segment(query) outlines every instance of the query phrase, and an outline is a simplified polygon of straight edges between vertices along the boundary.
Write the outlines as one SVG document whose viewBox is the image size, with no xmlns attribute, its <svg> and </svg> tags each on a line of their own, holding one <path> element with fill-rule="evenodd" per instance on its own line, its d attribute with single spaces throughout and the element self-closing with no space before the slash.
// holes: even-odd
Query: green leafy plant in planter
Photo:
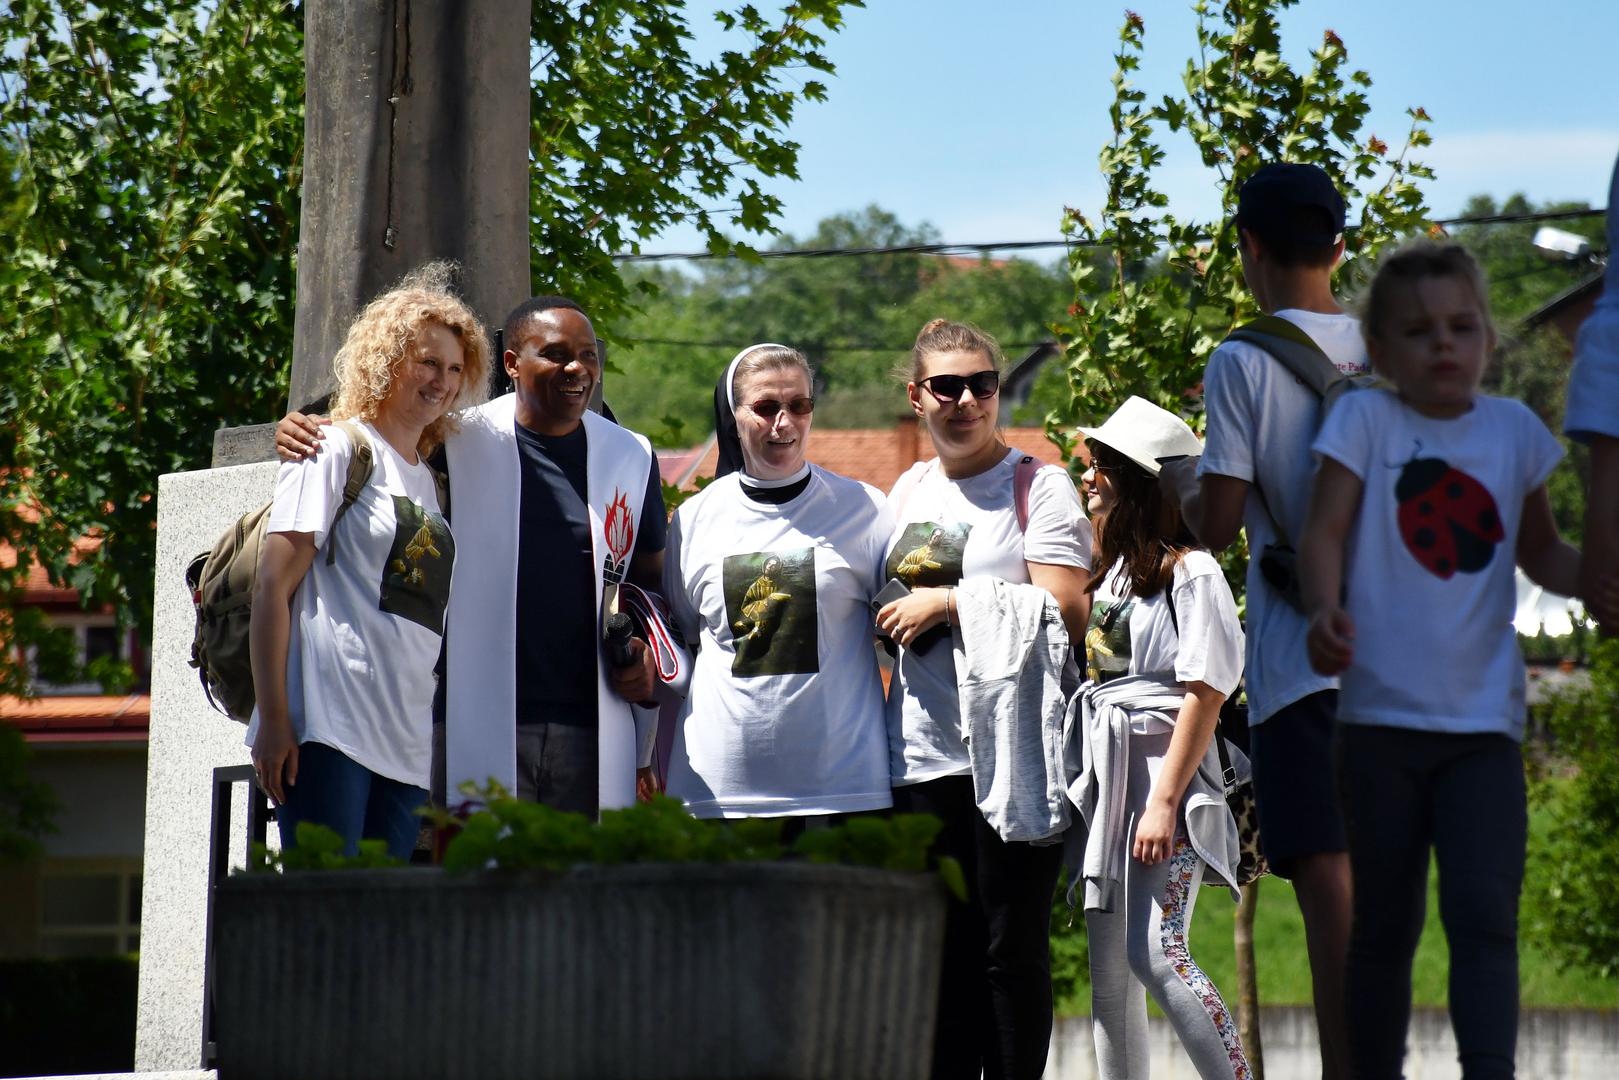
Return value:
<svg viewBox="0 0 1619 1080">
<path fill-rule="evenodd" d="M 445 851 L 443 866 L 453 874 L 480 870 L 563 869 L 582 863 L 605 865 L 644 862 L 729 862 L 770 861 L 793 855 L 810 861 L 919 872 L 929 869 L 929 851 L 942 823 L 933 815 L 911 814 L 860 817 L 802 833 L 790 847 L 782 841 L 784 818 L 752 818 L 724 821 L 695 819 L 678 800 L 658 795 L 649 802 L 602 812 L 599 821 L 513 798 L 496 784 L 486 788 L 464 787 L 462 792 L 485 807 L 463 819 L 443 809 L 425 812 L 440 829 L 457 829 Z M 960 865 L 947 856 L 933 861 L 944 883 L 961 899 L 966 895 Z"/>
<path fill-rule="evenodd" d="M 812 862 L 923 872 L 930 868 L 930 848 L 942 825 L 933 814 L 904 814 L 859 817 L 802 833 L 789 847 L 782 839 L 785 818 L 754 818 L 725 821 L 696 819 L 676 799 L 659 795 L 647 803 L 602 812 L 599 820 L 517 799 L 494 783 L 486 787 L 464 786 L 461 792 L 484 807 L 464 818 L 445 809 L 427 808 L 420 812 L 439 829 L 454 833 L 444 851 L 443 866 L 451 874 L 490 870 L 562 870 L 580 864 L 761 862 L 794 856 Z M 360 840 L 358 854 L 346 855 L 342 838 L 330 828 L 309 822 L 298 823 L 296 847 L 275 852 L 262 843 L 253 843 L 248 869 L 255 872 L 367 869 L 407 865 L 389 855 L 381 840 Z M 957 899 L 966 899 L 964 874 L 956 860 L 945 855 L 932 860 L 932 867 Z"/>
<path fill-rule="evenodd" d="M 261 842 L 254 842 L 251 846 L 247 869 L 251 872 L 262 872 L 351 869 L 369 869 L 404 866 L 405 862 L 388 854 L 386 842 L 381 840 L 359 840 L 357 854 L 345 855 L 343 838 L 329 827 L 304 820 L 296 826 L 297 845 L 290 849 L 273 850 Z"/>
</svg>

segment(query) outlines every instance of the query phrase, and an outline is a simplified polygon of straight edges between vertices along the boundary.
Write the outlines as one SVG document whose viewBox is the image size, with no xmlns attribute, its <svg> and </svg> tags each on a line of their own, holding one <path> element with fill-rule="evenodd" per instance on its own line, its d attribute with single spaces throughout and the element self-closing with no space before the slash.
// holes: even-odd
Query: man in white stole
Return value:
<svg viewBox="0 0 1619 1080">
<path fill-rule="evenodd" d="M 504 361 L 518 388 L 512 393 L 460 414 L 460 431 L 445 442 L 451 483 L 451 518 L 458 544 L 468 555 L 454 580 L 447 616 L 445 771 L 450 804 L 463 781 L 484 785 L 490 778 L 516 792 L 517 620 L 555 617 L 556 612 L 516 610 L 519 537 L 521 467 L 515 425 L 559 435 L 583 423 L 587 445 L 586 489 L 597 603 L 592 622 L 576 629 L 596 641 L 598 808 L 622 807 L 634 802 L 637 766 L 649 757 L 656 714 L 630 706 L 653 695 L 651 659 L 637 640 L 635 666 L 620 670 L 609 666 L 600 647 L 604 599 L 611 605 L 618 585 L 628 575 L 655 583 L 661 575 L 662 552 L 636 553 L 636 542 L 653 459 L 649 441 L 584 408 L 600 372 L 591 325 L 577 308 L 556 306 L 517 317 L 516 333 L 509 329 Z"/>
</svg>

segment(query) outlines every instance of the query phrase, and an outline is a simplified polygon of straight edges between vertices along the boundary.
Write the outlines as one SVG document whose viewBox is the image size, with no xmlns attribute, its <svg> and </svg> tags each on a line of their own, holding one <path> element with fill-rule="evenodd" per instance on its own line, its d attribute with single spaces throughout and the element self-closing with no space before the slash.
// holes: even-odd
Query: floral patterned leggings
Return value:
<svg viewBox="0 0 1619 1080">
<path fill-rule="evenodd" d="M 1145 991 L 1151 992 L 1203 1080 L 1248 1080 L 1251 1074 L 1238 1034 L 1235 1014 L 1228 1010 L 1217 988 L 1191 958 L 1186 936 L 1205 867 L 1185 836 L 1184 823 L 1177 833 L 1170 858 L 1151 867 L 1127 856 L 1123 893 L 1114 912 L 1086 911 L 1092 987 L 1092 1019 L 1100 1076 L 1105 1080 L 1139 1080 L 1148 1076 L 1149 1051 Z M 1133 847 L 1135 821 L 1143 807 L 1162 756 L 1157 741 L 1167 750 L 1168 736 L 1134 735 L 1128 796 L 1132 821 L 1124 843 Z"/>
</svg>

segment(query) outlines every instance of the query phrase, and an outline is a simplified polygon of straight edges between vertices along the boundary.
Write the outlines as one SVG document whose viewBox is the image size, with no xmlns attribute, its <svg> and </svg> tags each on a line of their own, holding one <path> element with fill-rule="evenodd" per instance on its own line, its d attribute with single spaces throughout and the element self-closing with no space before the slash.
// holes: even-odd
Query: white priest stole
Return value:
<svg viewBox="0 0 1619 1080">
<path fill-rule="evenodd" d="M 510 791 L 516 791 L 516 620 L 553 617 L 550 611 L 516 612 L 516 579 L 519 558 L 520 462 L 515 430 L 515 395 L 509 394 L 459 414 L 460 430 L 446 442 L 451 484 L 452 528 L 461 557 L 457 562 L 447 614 L 446 771 L 448 799 L 454 806 L 460 784 L 470 780 L 482 787 L 491 777 Z M 634 550 L 652 459 L 649 441 L 589 411 L 583 417 L 588 448 L 587 485 L 597 605 L 592 622 L 577 631 L 592 634 L 597 642 L 599 808 L 607 809 L 633 804 L 637 755 L 636 724 L 631 705 L 612 692 L 601 645 L 604 589 L 621 583 Z"/>
</svg>

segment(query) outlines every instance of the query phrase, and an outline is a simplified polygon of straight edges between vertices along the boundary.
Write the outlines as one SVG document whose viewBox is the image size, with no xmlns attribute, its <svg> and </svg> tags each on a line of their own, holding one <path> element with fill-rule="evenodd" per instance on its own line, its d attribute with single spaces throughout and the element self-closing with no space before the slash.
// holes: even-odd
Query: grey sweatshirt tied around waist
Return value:
<svg viewBox="0 0 1619 1080">
<path fill-rule="evenodd" d="M 1070 837 L 1067 859 L 1072 884 L 1069 895 L 1072 904 L 1081 875 L 1085 883 L 1085 909 L 1113 912 L 1122 885 L 1126 853 L 1124 839 L 1129 826 L 1126 802 L 1132 720 L 1144 713 L 1174 726 L 1185 698 L 1186 688 L 1166 677 L 1136 675 L 1085 684 L 1068 704 L 1064 739 L 1069 798 L 1078 809 L 1083 828 Z M 1240 856 L 1240 843 L 1235 822 L 1224 797 L 1218 752 L 1212 739 L 1181 800 L 1189 839 L 1198 856 L 1238 895 L 1234 871 Z M 1235 747 L 1227 747 L 1239 772 L 1246 772 L 1248 764 Z"/>
</svg>

